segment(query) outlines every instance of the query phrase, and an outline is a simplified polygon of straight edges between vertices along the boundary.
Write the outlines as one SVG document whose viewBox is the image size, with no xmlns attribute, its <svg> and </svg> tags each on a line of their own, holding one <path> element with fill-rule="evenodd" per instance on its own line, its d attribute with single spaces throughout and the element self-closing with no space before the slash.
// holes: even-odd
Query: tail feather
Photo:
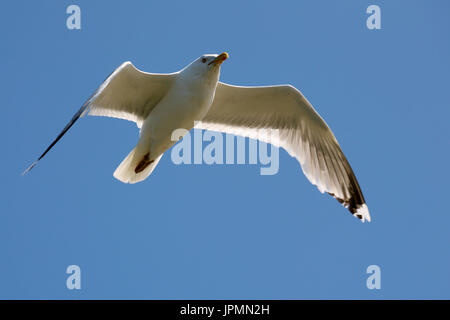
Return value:
<svg viewBox="0 0 450 320">
<path fill-rule="evenodd" d="M 121 163 L 114 172 L 113 176 L 121 182 L 133 184 L 144 180 L 151 174 L 160 160 L 162 155 L 158 157 L 141 172 L 136 173 L 135 170 L 141 160 L 136 154 L 136 149 L 135 147 Z"/>
</svg>

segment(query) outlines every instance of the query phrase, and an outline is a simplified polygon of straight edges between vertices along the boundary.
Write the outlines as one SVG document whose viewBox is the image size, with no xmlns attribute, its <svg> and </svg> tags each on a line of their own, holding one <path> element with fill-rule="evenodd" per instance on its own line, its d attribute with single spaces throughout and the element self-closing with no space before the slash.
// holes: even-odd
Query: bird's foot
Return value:
<svg viewBox="0 0 450 320">
<path fill-rule="evenodd" d="M 154 160 L 150 160 L 149 157 L 149 153 L 147 153 L 135 168 L 135 172 L 136 174 L 141 172 L 147 168 L 150 164 L 154 162 Z"/>
</svg>

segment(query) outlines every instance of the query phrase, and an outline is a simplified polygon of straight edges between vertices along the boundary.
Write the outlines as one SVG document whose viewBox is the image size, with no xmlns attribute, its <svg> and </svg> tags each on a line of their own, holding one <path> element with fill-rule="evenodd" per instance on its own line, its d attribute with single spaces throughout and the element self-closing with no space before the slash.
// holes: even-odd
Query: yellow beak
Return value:
<svg viewBox="0 0 450 320">
<path fill-rule="evenodd" d="M 224 52 L 219 55 L 207 65 L 215 64 L 213 65 L 219 65 L 223 63 L 229 56 L 228 53 Z"/>
</svg>

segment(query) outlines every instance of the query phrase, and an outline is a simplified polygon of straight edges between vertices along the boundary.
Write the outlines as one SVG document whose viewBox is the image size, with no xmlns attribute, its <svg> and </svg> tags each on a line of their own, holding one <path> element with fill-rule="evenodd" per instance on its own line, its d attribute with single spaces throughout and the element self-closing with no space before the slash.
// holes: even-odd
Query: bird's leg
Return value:
<svg viewBox="0 0 450 320">
<path fill-rule="evenodd" d="M 149 165 L 154 162 L 154 160 L 150 160 L 149 157 L 149 153 L 146 153 L 143 158 L 136 167 L 135 170 L 135 172 L 136 174 L 141 172 Z"/>
</svg>

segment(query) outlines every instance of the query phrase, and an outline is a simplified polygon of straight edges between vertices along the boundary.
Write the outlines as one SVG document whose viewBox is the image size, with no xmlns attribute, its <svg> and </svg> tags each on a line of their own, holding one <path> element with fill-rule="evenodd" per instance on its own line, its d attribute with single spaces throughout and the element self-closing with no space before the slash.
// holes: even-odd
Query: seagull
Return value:
<svg viewBox="0 0 450 320">
<path fill-rule="evenodd" d="M 251 87 L 230 85 L 219 81 L 221 64 L 230 56 L 226 52 L 219 54 L 204 54 L 178 72 L 165 74 L 147 73 L 138 69 L 130 62 L 124 62 L 109 76 L 75 114 L 59 135 L 33 164 L 24 173 L 29 172 L 63 136 L 79 118 L 85 115 L 113 117 L 135 122 L 140 130 L 139 139 L 135 147 L 120 164 L 114 172 L 114 177 L 125 183 L 136 183 L 144 180 L 152 173 L 165 151 L 176 143 L 172 138 L 172 132 L 180 127 L 189 130 L 196 128 L 216 131 L 258 139 L 281 147 L 298 160 L 305 175 L 322 193 L 326 192 L 335 198 L 362 222 L 371 220 L 368 208 L 358 182 L 351 167 L 334 135 L 326 123 L 300 91 L 291 85 L 282 85 Z M 278 130 L 279 134 L 277 141 L 270 141 L 257 134 L 258 130 L 272 130 Z"/>
</svg>

